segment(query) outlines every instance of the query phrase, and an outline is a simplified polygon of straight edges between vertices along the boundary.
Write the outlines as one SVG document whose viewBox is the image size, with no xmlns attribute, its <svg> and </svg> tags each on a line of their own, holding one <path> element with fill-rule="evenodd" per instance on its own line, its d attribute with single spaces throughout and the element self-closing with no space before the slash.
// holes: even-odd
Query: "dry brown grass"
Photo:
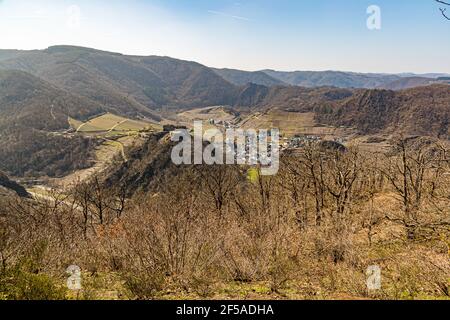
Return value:
<svg viewBox="0 0 450 320">
<path fill-rule="evenodd" d="M 250 182 L 246 177 L 246 168 L 224 166 L 216 167 L 187 167 L 175 176 L 168 175 L 161 181 L 159 191 L 140 194 L 124 202 L 122 189 L 103 186 L 98 179 L 75 187 L 73 195 L 54 194 L 53 198 L 31 201 L 11 200 L 1 206 L 1 232 L 0 251 L 4 273 L 18 267 L 24 274 L 33 273 L 46 275 L 62 286 L 65 280 L 64 272 L 68 265 L 75 264 L 81 267 L 86 281 L 84 290 L 76 296 L 68 294 L 68 298 L 168 299 L 448 299 L 450 271 L 449 258 L 449 179 L 437 166 L 427 167 L 422 192 L 422 200 L 415 209 L 413 221 L 405 210 L 402 195 L 394 188 L 381 169 L 390 167 L 385 158 L 350 150 L 345 153 L 311 149 L 300 157 L 283 159 L 282 171 L 275 177 L 258 177 Z M 366 285 L 366 269 L 377 264 L 382 270 L 382 290 L 369 291 Z M 7 298 L 8 290 L 0 280 L 0 288 Z M 448 170 L 448 161 L 443 161 L 440 168 Z M 389 161 L 402 161 L 396 155 Z M 409 157 L 414 158 L 415 154 L 412 150 Z M 415 231 L 411 237 L 412 223 Z"/>
</svg>

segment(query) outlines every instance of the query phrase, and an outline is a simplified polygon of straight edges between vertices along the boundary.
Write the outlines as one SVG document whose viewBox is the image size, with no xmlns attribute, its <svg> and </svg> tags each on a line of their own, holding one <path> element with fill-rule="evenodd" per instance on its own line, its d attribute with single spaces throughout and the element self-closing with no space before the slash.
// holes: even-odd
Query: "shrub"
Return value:
<svg viewBox="0 0 450 320">
<path fill-rule="evenodd" d="M 165 280 L 163 275 L 157 272 L 146 272 L 144 273 L 139 273 L 127 274 L 123 276 L 124 280 L 124 287 L 128 290 L 128 294 L 129 298 L 133 299 L 144 300 L 150 300 L 155 299 L 164 287 Z"/>
<path fill-rule="evenodd" d="M 49 276 L 44 274 L 35 274 L 23 271 L 19 269 L 11 270 L 5 272 L 0 275 L 0 297 L 4 299 L 13 300 L 64 300 L 66 297 L 66 289 Z"/>
</svg>

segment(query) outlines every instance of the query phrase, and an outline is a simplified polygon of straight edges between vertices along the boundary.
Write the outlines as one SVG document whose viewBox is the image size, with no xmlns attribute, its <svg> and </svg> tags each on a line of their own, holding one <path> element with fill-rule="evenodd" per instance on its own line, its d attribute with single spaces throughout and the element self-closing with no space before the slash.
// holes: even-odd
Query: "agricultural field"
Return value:
<svg viewBox="0 0 450 320">
<path fill-rule="evenodd" d="M 292 137 L 298 134 L 307 135 L 314 135 L 321 136 L 325 138 L 329 138 L 345 136 L 351 134 L 351 130 L 347 129 L 331 127 L 332 126 L 324 126 L 316 123 L 314 113 L 309 113 L 289 112 L 275 109 L 261 114 L 260 112 L 252 114 L 243 120 L 239 125 L 242 129 L 264 129 L 281 128 L 281 134 L 286 137 Z"/>
<path fill-rule="evenodd" d="M 194 121 L 207 121 L 213 118 L 216 122 L 219 121 L 224 121 L 231 122 L 235 119 L 235 115 L 234 115 L 229 112 L 224 108 L 219 106 L 211 107 L 195 109 L 184 112 L 178 114 L 177 117 L 179 121 L 190 125 L 191 126 Z"/>
<path fill-rule="evenodd" d="M 119 116 L 109 113 L 107 113 L 83 123 L 74 119 L 69 118 L 69 122 L 73 129 L 81 133 L 104 133 L 117 132 L 122 133 L 145 130 L 159 130 L 158 126 L 144 121 L 134 120 Z"/>
<path fill-rule="evenodd" d="M 83 122 L 72 118 L 70 117 L 68 117 L 68 120 L 69 124 L 71 127 L 72 128 L 76 130 L 81 126 L 83 125 Z"/>
<path fill-rule="evenodd" d="M 140 131 L 158 131 L 162 130 L 162 126 L 144 121 L 130 119 L 108 113 L 84 122 L 82 122 L 72 118 L 68 118 L 69 123 L 76 133 L 97 138 L 102 142 L 95 148 L 94 162 L 94 166 L 89 168 L 73 172 L 62 178 L 51 179 L 50 184 L 53 187 L 57 187 L 63 189 L 78 181 L 84 181 L 95 173 L 101 172 L 114 160 L 127 161 L 125 149 L 133 144 L 142 142 L 142 138 L 138 135 Z"/>
</svg>

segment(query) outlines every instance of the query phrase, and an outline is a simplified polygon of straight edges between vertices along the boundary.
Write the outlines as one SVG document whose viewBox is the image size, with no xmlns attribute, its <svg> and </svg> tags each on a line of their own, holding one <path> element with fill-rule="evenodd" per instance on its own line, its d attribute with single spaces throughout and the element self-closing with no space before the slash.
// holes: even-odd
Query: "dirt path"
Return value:
<svg viewBox="0 0 450 320">
<path fill-rule="evenodd" d="M 50 113 L 54 121 L 55 119 L 56 121 L 56 117 L 53 112 L 54 108 L 54 105 L 52 104 L 50 109 Z"/>
<path fill-rule="evenodd" d="M 121 142 L 113 140 L 112 140 L 105 138 L 105 140 L 113 144 L 114 145 L 118 146 L 119 149 L 124 162 L 127 162 L 128 160 L 126 156 L 124 146 Z"/>
<path fill-rule="evenodd" d="M 124 119 L 126 120 L 123 120 L 115 125 L 109 129 L 108 133 L 112 132 L 113 130 L 122 124 L 128 121 L 128 119 Z"/>
<path fill-rule="evenodd" d="M 82 127 L 88 123 L 82 123 L 76 130 L 76 132 L 79 132 Z"/>
</svg>

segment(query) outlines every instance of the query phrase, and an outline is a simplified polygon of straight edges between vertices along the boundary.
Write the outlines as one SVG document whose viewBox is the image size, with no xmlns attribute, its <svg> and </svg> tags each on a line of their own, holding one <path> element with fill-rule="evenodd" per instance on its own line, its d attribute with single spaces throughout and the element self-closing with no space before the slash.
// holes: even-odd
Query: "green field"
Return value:
<svg viewBox="0 0 450 320">
<path fill-rule="evenodd" d="M 69 118 L 69 122 L 72 128 L 74 128 L 77 132 L 86 133 L 123 133 L 132 131 L 151 130 L 158 130 L 159 128 L 155 125 L 144 121 L 134 120 L 119 116 L 109 113 L 108 113 L 92 119 L 84 123 L 75 119 Z"/>
<path fill-rule="evenodd" d="M 73 129 L 77 129 L 79 127 L 84 123 L 80 121 L 69 117 L 68 120 L 68 121 L 70 125 Z"/>
</svg>

